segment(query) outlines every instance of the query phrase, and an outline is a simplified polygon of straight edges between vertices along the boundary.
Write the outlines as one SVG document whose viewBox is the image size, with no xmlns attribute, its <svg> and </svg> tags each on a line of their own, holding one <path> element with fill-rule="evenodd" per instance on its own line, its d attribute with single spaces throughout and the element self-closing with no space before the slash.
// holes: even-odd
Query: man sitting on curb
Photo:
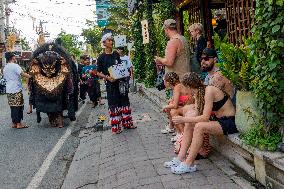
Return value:
<svg viewBox="0 0 284 189">
<path fill-rule="evenodd" d="M 216 66 L 217 60 L 218 60 L 216 51 L 214 49 L 210 48 L 205 48 L 203 51 L 201 61 L 201 67 L 202 71 L 208 72 L 208 74 L 205 79 L 204 84 L 207 85 L 212 85 L 219 88 L 220 89 L 230 96 L 231 99 L 233 99 L 235 91 L 234 87 L 229 79 L 228 79 L 224 76 L 222 74 Z"/>
</svg>

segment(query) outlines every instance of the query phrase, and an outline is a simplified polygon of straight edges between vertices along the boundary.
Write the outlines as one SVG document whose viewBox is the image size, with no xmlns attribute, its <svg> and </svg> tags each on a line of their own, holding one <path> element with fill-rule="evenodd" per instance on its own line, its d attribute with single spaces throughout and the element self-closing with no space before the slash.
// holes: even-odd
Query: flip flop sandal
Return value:
<svg viewBox="0 0 284 189">
<path fill-rule="evenodd" d="M 192 166 L 189 166 L 187 165 L 183 162 L 181 163 L 176 167 L 171 167 L 171 172 L 175 174 L 181 174 L 194 172 L 198 169 L 196 169 L 196 165 Z"/>
</svg>

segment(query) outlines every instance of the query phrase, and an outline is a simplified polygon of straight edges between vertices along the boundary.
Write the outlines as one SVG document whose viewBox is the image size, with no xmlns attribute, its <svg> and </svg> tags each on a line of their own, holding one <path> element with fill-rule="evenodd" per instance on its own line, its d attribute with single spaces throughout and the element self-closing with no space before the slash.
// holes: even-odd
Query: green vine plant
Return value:
<svg viewBox="0 0 284 189">
<path fill-rule="evenodd" d="M 153 11 L 153 7 L 152 5 L 145 2 L 145 6 L 146 8 L 144 14 L 145 18 L 148 22 L 149 38 L 149 40 L 150 42 L 144 46 L 145 56 L 146 61 L 145 64 L 146 77 L 144 81 L 145 86 L 148 87 L 152 87 L 154 86 L 157 74 L 156 65 L 155 67 L 154 57 L 156 54 L 157 53 L 156 48 L 156 35 L 153 17 L 152 15 Z"/>
<path fill-rule="evenodd" d="M 265 120 L 264 118 L 252 113 L 249 107 L 245 109 L 243 109 L 246 114 L 248 115 L 248 119 L 251 118 L 254 122 L 250 128 L 247 132 L 242 134 L 241 137 L 244 141 L 247 144 L 258 148 L 261 150 L 275 151 L 282 138 L 280 133 L 279 131 L 279 127 L 265 127 Z"/>
<path fill-rule="evenodd" d="M 282 0 L 256 0 L 255 17 L 255 23 L 252 30 L 253 34 L 253 41 L 252 46 L 255 56 L 256 63 L 253 68 L 254 72 L 251 85 L 253 92 L 260 101 L 259 105 L 261 109 L 263 109 L 265 113 L 265 125 L 270 128 L 284 126 L 283 120 L 284 110 L 284 61 L 284 1 Z"/>
<path fill-rule="evenodd" d="M 146 63 L 145 56 L 144 47 L 143 43 L 142 34 L 142 30 L 141 21 L 143 17 L 143 8 L 141 5 L 138 10 L 133 17 L 133 19 L 131 31 L 134 42 L 134 51 L 133 62 L 135 77 L 138 82 L 143 82 L 145 78 L 146 73 L 145 72 L 145 61 Z"/>
<path fill-rule="evenodd" d="M 221 60 L 218 65 L 220 69 L 224 76 L 226 76 L 234 85 L 239 90 L 245 91 L 249 91 L 250 89 L 251 78 L 253 73 L 253 67 L 254 61 L 253 56 L 250 45 L 251 41 L 250 37 L 246 40 L 246 44 L 238 47 L 233 44 L 220 39 L 220 38 L 216 33 L 214 36 L 214 43 L 217 50 L 218 48 L 219 54 L 219 60 Z"/>
</svg>

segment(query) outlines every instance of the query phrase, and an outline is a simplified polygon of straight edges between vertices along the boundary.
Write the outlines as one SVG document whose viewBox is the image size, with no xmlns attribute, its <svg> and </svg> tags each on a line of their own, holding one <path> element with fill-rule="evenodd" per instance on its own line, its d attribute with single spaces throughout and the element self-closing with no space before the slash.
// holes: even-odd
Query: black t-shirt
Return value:
<svg viewBox="0 0 284 189">
<path fill-rule="evenodd" d="M 197 60 L 200 64 L 201 61 L 200 60 L 203 50 L 206 48 L 207 44 L 207 41 L 205 37 L 204 36 L 200 36 L 196 43 L 195 53 Z"/>
<path fill-rule="evenodd" d="M 97 71 L 109 76 L 110 75 L 108 71 L 108 68 L 112 66 L 113 65 L 122 63 L 121 62 L 121 60 L 119 54 L 115 51 L 111 54 L 102 53 L 98 58 L 97 61 Z"/>
<path fill-rule="evenodd" d="M 82 77 L 82 71 L 85 65 L 84 65 L 80 63 L 79 65 L 78 63 L 78 71 L 79 77 L 82 81 L 83 78 Z"/>
</svg>

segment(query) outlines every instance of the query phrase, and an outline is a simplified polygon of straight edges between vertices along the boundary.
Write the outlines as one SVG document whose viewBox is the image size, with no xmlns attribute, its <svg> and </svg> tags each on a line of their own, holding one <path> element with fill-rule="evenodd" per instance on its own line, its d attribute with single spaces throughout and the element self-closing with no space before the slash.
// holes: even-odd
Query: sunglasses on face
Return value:
<svg viewBox="0 0 284 189">
<path fill-rule="evenodd" d="M 209 61 L 210 58 L 215 58 L 210 56 L 204 56 L 206 57 L 201 57 L 200 60 L 203 61 L 201 60 L 208 61 Z"/>
</svg>

